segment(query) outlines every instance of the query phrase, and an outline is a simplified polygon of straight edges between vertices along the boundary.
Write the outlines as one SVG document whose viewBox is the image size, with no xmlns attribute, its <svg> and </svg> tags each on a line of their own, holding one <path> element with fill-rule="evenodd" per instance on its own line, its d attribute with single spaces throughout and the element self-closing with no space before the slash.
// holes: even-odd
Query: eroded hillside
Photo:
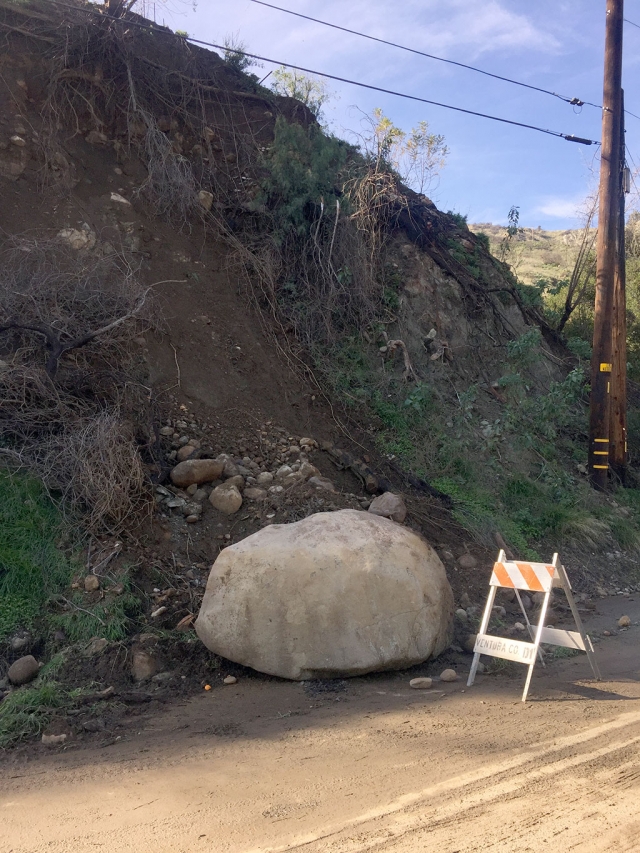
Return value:
<svg viewBox="0 0 640 853">
<path fill-rule="evenodd" d="M 1 1 L 0 30 L 3 34 L 0 134 L 2 289 L 0 448 L 9 469 L 38 476 L 84 538 L 67 533 L 57 589 L 42 580 L 42 563 L 23 545 L 40 590 L 26 617 L 24 590 L 14 565 L 2 558 L 4 601 L 0 621 L 7 663 L 29 649 L 64 668 L 70 685 L 92 673 L 130 683 L 133 664 L 159 676 L 190 660 L 189 678 L 158 680 L 158 689 L 188 690 L 214 679 L 215 662 L 198 653 L 191 629 L 210 564 L 223 547 L 266 525 L 297 520 L 311 513 L 344 507 L 367 508 L 373 496 L 389 489 L 405 495 L 407 523 L 428 537 L 449 570 L 457 601 L 471 607 L 484 593 L 488 568 L 498 544 L 526 557 L 562 545 L 579 559 L 578 588 L 630 583 L 636 557 L 621 552 L 638 537 L 632 489 L 606 499 L 592 494 L 586 484 L 584 366 L 525 298 L 509 270 L 465 224 L 400 184 L 395 175 L 341 140 L 325 135 L 303 104 L 275 95 L 201 48 L 134 15 L 114 23 L 93 6 Z M 178 461 L 216 460 L 236 506 L 231 512 L 214 486 L 169 477 Z M 45 506 L 48 497 L 37 490 L 14 501 L 8 523 L 21 526 L 26 501 Z M 604 578 L 591 557 L 604 551 L 615 554 L 616 574 Z"/>
</svg>

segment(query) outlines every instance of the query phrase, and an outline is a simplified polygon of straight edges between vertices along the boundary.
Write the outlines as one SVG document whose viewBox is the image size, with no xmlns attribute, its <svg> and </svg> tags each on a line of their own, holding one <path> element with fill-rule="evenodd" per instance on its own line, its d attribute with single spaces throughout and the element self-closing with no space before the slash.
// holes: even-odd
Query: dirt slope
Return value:
<svg viewBox="0 0 640 853">
<path fill-rule="evenodd" d="M 279 851 L 418 851 L 437 848 L 445 853 L 526 850 L 536 853 L 554 847 L 567 851 L 635 850 L 640 823 L 638 762 L 640 679 L 637 654 L 640 607 L 637 601 L 616 597 L 601 602 L 589 630 L 613 629 L 622 610 L 632 617 L 633 627 L 599 643 L 597 652 L 605 681 L 592 682 L 584 656 L 558 661 L 536 674 L 530 702 L 520 703 L 523 668 L 510 677 L 483 676 L 473 688 L 458 684 L 438 684 L 429 692 L 409 690 L 407 674 L 359 679 L 333 685 L 264 683 L 241 680 L 237 685 L 192 699 L 159 718 L 135 721 L 125 738 L 102 749 L 47 756 L 36 763 L 6 762 L 0 790 L 3 824 L 1 853 L 34 853 L 94 850 L 241 853 L 275 853 Z"/>
</svg>

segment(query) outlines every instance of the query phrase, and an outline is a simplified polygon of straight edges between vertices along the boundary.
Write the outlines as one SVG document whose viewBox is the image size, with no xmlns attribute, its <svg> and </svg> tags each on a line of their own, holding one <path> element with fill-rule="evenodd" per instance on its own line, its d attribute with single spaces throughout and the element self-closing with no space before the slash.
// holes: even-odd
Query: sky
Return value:
<svg viewBox="0 0 640 853">
<path fill-rule="evenodd" d="M 404 45 L 596 104 L 601 104 L 606 0 L 311 0 L 272 0 L 276 5 Z M 427 192 L 440 209 L 463 213 L 470 222 L 506 223 L 509 208 L 519 206 L 521 225 L 556 230 L 581 226 L 585 199 L 598 187 L 598 147 L 574 144 L 559 138 L 329 80 L 334 95 L 324 109 L 330 131 L 352 140 L 361 129 L 362 115 L 378 107 L 406 132 L 425 119 L 433 133 L 444 134 L 449 151 L 447 164 Z M 198 0 L 194 10 L 191 0 L 156 0 L 155 19 L 198 38 L 220 44 L 229 36 L 237 37 L 251 53 L 461 107 L 598 141 L 601 131 L 601 110 L 588 106 L 576 108 L 556 98 L 347 34 L 243 0 Z M 627 109 L 640 116 L 640 28 L 625 24 L 623 81 Z M 636 164 L 640 167 L 640 119 L 627 115 L 627 145 Z M 640 25 L 640 0 L 626 0 L 625 17 Z M 275 64 L 251 70 L 263 77 Z"/>
</svg>

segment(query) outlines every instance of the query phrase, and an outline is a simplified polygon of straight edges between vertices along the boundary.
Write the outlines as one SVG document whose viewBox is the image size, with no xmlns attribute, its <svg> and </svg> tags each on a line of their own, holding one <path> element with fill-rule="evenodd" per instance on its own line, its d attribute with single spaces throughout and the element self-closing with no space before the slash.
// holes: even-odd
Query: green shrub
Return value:
<svg viewBox="0 0 640 853">
<path fill-rule="evenodd" d="M 323 203 L 331 216 L 335 214 L 336 202 L 341 194 L 338 178 L 347 161 L 348 145 L 343 141 L 325 134 L 316 126 L 304 127 L 292 124 L 280 117 L 276 121 L 274 140 L 266 161 L 268 176 L 263 180 L 262 189 L 266 200 L 274 214 L 277 235 L 281 241 L 289 231 L 303 235 L 308 233 L 312 219 L 309 215 L 309 209 Z"/>
<path fill-rule="evenodd" d="M 72 571 L 69 561 L 55 544 L 63 533 L 63 524 L 60 514 L 42 486 L 35 479 L 0 471 L 0 640 L 18 627 L 30 627 L 39 615 L 49 596 L 68 586 Z"/>
</svg>

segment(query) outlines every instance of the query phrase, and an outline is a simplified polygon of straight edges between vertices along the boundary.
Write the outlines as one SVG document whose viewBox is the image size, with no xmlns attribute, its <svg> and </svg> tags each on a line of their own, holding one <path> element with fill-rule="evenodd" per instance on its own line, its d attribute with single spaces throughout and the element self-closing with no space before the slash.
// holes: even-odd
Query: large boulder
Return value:
<svg viewBox="0 0 640 853">
<path fill-rule="evenodd" d="M 441 653 L 451 642 L 453 618 L 453 596 L 442 564 L 434 550 L 419 535 L 383 517 L 355 510 L 319 513 L 291 525 L 272 525 L 223 550 L 213 565 L 195 628 L 200 638 L 211 651 L 233 661 L 273 675 L 296 680 L 352 676 L 375 671 L 406 668 Z"/>
</svg>

